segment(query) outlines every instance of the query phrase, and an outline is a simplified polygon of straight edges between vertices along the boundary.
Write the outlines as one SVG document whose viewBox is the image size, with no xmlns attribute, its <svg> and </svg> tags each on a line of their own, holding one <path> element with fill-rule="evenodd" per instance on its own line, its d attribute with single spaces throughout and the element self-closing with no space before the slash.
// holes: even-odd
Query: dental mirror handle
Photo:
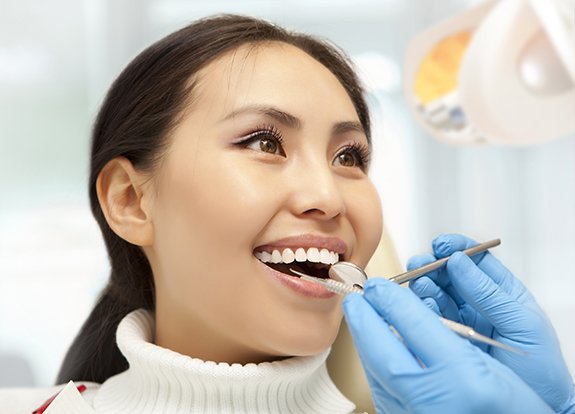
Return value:
<svg viewBox="0 0 575 414">
<path fill-rule="evenodd" d="M 519 349 L 495 340 L 489 337 L 482 335 L 475 331 L 472 327 L 447 319 L 440 316 L 439 318 L 444 325 L 451 330 L 464 338 L 487 344 L 519 354 L 526 354 L 525 352 Z M 351 285 L 332 279 L 322 279 L 305 274 L 290 268 L 290 271 L 298 275 L 301 279 L 323 285 L 327 290 L 343 296 L 353 292 L 363 294 L 363 287 L 356 285 Z"/>
</svg>

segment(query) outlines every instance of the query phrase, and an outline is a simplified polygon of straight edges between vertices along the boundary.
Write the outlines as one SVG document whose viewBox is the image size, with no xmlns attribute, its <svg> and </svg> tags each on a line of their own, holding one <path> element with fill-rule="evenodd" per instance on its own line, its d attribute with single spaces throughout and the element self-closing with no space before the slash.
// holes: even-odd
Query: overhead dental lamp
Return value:
<svg viewBox="0 0 575 414">
<path fill-rule="evenodd" d="M 408 103 L 416 118 L 432 136 L 441 141 L 452 144 L 470 144 L 489 143 L 520 146 L 541 143 L 575 133 L 575 0 L 485 0 L 473 8 L 435 26 L 418 35 L 412 42 L 408 50 L 405 68 L 404 89 Z"/>
</svg>

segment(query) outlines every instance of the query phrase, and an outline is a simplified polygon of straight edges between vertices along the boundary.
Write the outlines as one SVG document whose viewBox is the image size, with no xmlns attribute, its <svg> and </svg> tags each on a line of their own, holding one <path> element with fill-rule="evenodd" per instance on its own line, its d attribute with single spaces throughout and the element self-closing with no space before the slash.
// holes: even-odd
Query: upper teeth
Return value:
<svg viewBox="0 0 575 414">
<path fill-rule="evenodd" d="M 339 254 L 325 249 L 312 248 L 307 248 L 307 252 L 304 248 L 297 248 L 295 251 L 289 248 L 283 249 L 280 253 L 280 250 L 274 250 L 270 253 L 266 251 L 255 252 L 255 255 L 259 260 L 265 263 L 271 262 L 272 263 L 283 263 L 302 262 L 307 261 L 315 263 L 322 263 L 330 265 L 337 263 L 339 260 Z"/>
</svg>

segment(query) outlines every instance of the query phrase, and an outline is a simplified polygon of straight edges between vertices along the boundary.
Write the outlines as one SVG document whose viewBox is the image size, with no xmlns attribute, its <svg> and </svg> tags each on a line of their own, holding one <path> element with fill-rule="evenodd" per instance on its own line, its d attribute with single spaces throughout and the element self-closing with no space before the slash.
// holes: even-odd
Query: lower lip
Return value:
<svg viewBox="0 0 575 414">
<path fill-rule="evenodd" d="M 258 261 L 265 269 L 269 274 L 285 286 L 302 295 L 305 296 L 317 298 L 330 298 L 336 295 L 336 294 L 328 290 L 323 286 L 317 283 L 305 281 L 295 276 L 291 276 L 280 272 L 264 264 L 258 260 Z"/>
</svg>

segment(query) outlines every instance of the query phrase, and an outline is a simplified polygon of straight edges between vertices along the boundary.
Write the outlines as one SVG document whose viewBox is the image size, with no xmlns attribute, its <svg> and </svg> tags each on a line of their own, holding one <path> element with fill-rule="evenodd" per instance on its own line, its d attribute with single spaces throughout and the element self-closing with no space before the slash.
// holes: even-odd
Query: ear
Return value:
<svg viewBox="0 0 575 414">
<path fill-rule="evenodd" d="M 144 175 L 136 170 L 128 159 L 121 157 L 117 157 L 108 162 L 99 174 L 96 185 L 98 198 L 104 215 L 111 229 L 121 238 L 135 245 L 142 246 L 150 246 L 153 241 L 153 225 L 149 207 L 152 193 L 152 189 Z"/>
</svg>

